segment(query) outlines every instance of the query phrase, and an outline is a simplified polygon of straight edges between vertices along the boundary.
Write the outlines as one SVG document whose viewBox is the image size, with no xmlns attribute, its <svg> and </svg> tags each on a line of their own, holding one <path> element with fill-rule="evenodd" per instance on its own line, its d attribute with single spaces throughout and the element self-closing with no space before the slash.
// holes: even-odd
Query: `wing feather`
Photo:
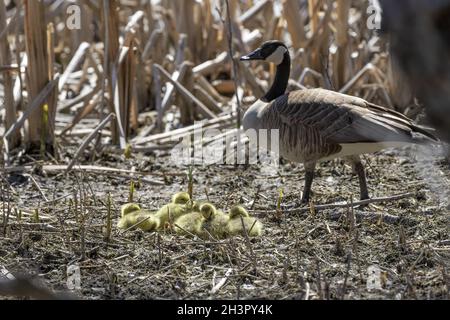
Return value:
<svg viewBox="0 0 450 320">
<path fill-rule="evenodd" d="M 276 119 L 279 126 L 295 127 L 300 131 L 308 130 L 321 136 L 324 143 L 334 144 L 380 142 L 390 142 L 423 143 L 437 140 L 433 135 L 415 124 L 405 116 L 395 111 L 369 103 L 362 99 L 322 89 L 310 89 L 291 92 L 275 100 L 267 111 L 272 122 Z"/>
</svg>

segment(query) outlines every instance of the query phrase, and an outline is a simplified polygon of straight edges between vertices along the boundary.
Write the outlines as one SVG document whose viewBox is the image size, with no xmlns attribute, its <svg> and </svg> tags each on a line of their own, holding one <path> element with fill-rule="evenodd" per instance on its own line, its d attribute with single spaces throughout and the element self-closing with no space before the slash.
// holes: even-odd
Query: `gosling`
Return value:
<svg viewBox="0 0 450 320">
<path fill-rule="evenodd" d="M 240 206 L 236 206 L 230 209 L 229 215 L 229 219 L 228 226 L 227 230 L 229 235 L 234 236 L 240 235 L 245 236 L 246 232 L 249 237 L 257 237 L 262 235 L 263 227 L 262 223 L 258 220 L 250 216 L 244 208 Z"/>
<path fill-rule="evenodd" d="M 225 214 L 221 211 L 216 209 L 215 206 L 210 203 L 205 203 L 199 208 L 205 220 L 203 224 L 203 232 L 202 236 L 208 238 L 209 234 L 215 238 L 220 239 L 224 239 L 228 237 L 228 228 L 229 216 Z"/>
</svg>

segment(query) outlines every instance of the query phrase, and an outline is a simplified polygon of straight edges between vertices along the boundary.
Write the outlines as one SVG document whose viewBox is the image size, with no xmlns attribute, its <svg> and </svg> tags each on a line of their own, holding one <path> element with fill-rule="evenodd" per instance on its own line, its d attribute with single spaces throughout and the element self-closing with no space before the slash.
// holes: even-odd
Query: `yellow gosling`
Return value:
<svg viewBox="0 0 450 320">
<path fill-rule="evenodd" d="M 231 208 L 229 214 L 230 219 L 234 219 L 240 217 L 240 216 L 244 217 L 248 217 L 250 216 L 248 212 L 241 206 L 235 206 Z"/>
<path fill-rule="evenodd" d="M 132 203 L 129 203 L 122 205 L 120 212 L 121 214 L 121 218 L 122 218 L 131 213 L 137 211 L 141 210 L 141 208 L 138 204 Z"/>
<path fill-rule="evenodd" d="M 158 229 L 162 229 L 166 227 L 167 224 L 171 224 L 175 221 L 180 217 L 192 211 L 190 204 L 191 200 L 188 193 L 184 192 L 180 192 L 172 196 L 171 203 L 167 204 L 162 207 L 155 213 L 155 217 L 159 222 Z"/>
<path fill-rule="evenodd" d="M 248 212 L 244 208 L 237 206 L 230 210 L 228 226 L 227 230 L 229 235 L 234 236 L 240 235 L 245 236 L 246 231 L 249 237 L 256 237 L 262 234 L 263 227 L 262 223 L 258 220 L 254 218 L 249 216 Z"/>
<path fill-rule="evenodd" d="M 155 213 L 147 210 L 142 210 L 138 212 L 136 212 L 136 219 L 135 223 L 140 223 L 136 226 L 140 229 L 147 232 L 155 231 L 159 229 L 160 227 L 160 221 L 155 215 Z"/>
<path fill-rule="evenodd" d="M 205 220 L 201 212 L 192 212 L 181 216 L 176 219 L 174 225 L 175 233 L 183 235 L 196 235 L 200 237 L 202 236 L 202 227 Z"/>
<path fill-rule="evenodd" d="M 158 229 L 160 224 L 158 219 L 155 216 L 153 212 L 146 210 L 139 210 L 128 214 L 119 220 L 118 224 L 118 228 L 126 230 L 134 226 L 144 231 L 154 231 Z"/>
<path fill-rule="evenodd" d="M 160 228 L 164 228 L 169 222 L 170 224 L 177 220 L 178 218 L 190 212 L 191 210 L 185 206 L 183 205 L 175 204 L 171 203 L 166 205 L 165 205 L 155 213 L 155 217 L 160 221 Z"/>
<path fill-rule="evenodd" d="M 141 208 L 138 204 L 132 203 L 128 203 L 121 206 L 120 213 L 121 218 L 119 220 L 117 226 L 120 229 L 127 229 L 133 225 L 133 221 L 135 221 L 134 215 L 139 211 L 141 210 Z"/>
<path fill-rule="evenodd" d="M 218 239 L 225 239 L 228 235 L 228 228 L 229 216 L 224 214 L 223 212 L 216 209 L 215 206 L 210 203 L 205 203 L 201 205 L 200 210 L 205 220 L 203 224 L 203 229 L 201 236 L 204 237 L 209 237 L 208 233 L 214 237 Z"/>
<path fill-rule="evenodd" d="M 186 192 L 178 192 L 172 196 L 171 203 L 175 204 L 179 204 L 184 205 L 188 203 L 191 200 L 189 194 Z"/>
<path fill-rule="evenodd" d="M 135 224 L 137 220 L 136 221 L 137 213 L 140 211 L 133 211 L 135 212 L 128 213 L 121 218 L 119 220 L 117 226 L 119 229 L 123 229 L 125 230 L 131 227 Z"/>
</svg>

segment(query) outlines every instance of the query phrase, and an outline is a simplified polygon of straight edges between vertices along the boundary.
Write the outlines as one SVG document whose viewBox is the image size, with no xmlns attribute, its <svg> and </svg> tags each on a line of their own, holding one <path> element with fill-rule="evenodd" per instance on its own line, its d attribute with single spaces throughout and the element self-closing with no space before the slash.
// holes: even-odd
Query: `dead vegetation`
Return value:
<svg viewBox="0 0 450 320">
<path fill-rule="evenodd" d="M 289 43 L 294 61 L 289 90 L 318 86 L 354 95 L 393 108 L 420 122 L 421 110 L 411 93 L 398 87 L 401 81 L 383 42 L 366 23 L 373 18 L 366 1 L 292 0 L 224 1 L 204 0 L 118 1 L 46 1 L 26 0 L 0 4 L 0 96 L 4 102 L 0 107 L 2 159 L 0 199 L 0 279 L 10 273 L 30 275 L 55 291 L 67 291 L 68 269 L 81 268 L 81 287 L 73 290 L 81 298 L 236 298 L 337 299 L 375 298 L 410 299 L 447 299 L 449 250 L 448 223 L 449 168 L 438 159 L 412 149 L 365 158 L 374 187 L 371 194 L 388 202 L 374 203 L 363 209 L 351 206 L 354 186 L 342 173 L 350 169 L 338 161 L 322 165 L 313 206 L 298 209 L 304 172 L 302 166 L 283 164 L 277 169 L 235 166 L 195 166 L 192 185 L 188 183 L 187 168 L 171 164 L 170 151 L 181 139 L 192 136 L 201 122 L 203 129 L 230 130 L 209 139 L 194 137 L 193 145 L 211 145 L 235 131 L 245 108 L 264 93 L 276 70 L 268 66 L 244 66 L 236 59 L 265 40 L 281 39 Z M 156 209 L 176 191 L 192 187 L 197 198 L 212 200 L 223 210 L 238 202 L 259 215 L 267 229 L 262 239 L 235 238 L 224 241 L 191 240 L 169 233 L 120 232 L 114 228 L 119 206 L 130 199 L 130 180 L 135 186 L 134 201 Z M 378 269 L 374 290 L 367 290 L 369 266 Z"/>
</svg>

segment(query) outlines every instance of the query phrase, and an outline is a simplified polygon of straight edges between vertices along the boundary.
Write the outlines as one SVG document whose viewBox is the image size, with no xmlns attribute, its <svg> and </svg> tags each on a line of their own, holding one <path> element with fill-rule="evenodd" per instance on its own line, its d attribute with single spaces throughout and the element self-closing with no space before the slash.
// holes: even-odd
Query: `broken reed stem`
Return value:
<svg viewBox="0 0 450 320">
<path fill-rule="evenodd" d="M 130 182 L 129 193 L 129 197 L 128 202 L 131 203 L 134 201 L 135 184 L 133 179 L 132 178 Z"/>
<path fill-rule="evenodd" d="M 201 114 L 206 118 L 208 119 L 217 118 L 217 116 L 212 112 L 198 99 L 181 84 L 177 81 L 173 79 L 172 78 L 170 74 L 160 65 L 156 64 L 154 64 L 155 69 L 159 71 L 170 83 L 172 83 L 182 96 L 191 101 L 196 105 L 199 112 Z"/>
<path fill-rule="evenodd" d="M 66 173 L 70 171 L 76 162 L 81 153 L 82 153 L 89 144 L 94 137 L 115 117 L 114 114 L 111 113 L 94 129 L 92 133 L 87 136 L 76 152 L 72 160 L 68 166 L 66 170 Z"/>
<path fill-rule="evenodd" d="M 2 74 L 3 78 L 3 96 L 4 100 L 3 102 L 6 109 L 5 116 L 5 127 L 7 131 L 16 121 L 17 116 L 16 113 L 16 108 L 14 98 L 14 85 L 12 76 L 10 70 L 7 70 Z M 12 64 L 11 57 L 11 53 L 9 44 L 6 38 L 0 41 L 0 66 L 8 66 Z M 0 1 L 0 31 L 7 31 L 7 27 L 12 24 L 12 22 L 7 26 L 6 23 L 6 10 L 5 6 L 4 1 Z M 10 137 L 8 143 L 10 148 L 14 148 L 18 145 L 19 141 L 19 135 L 20 134 L 16 133 Z M 5 32 L 5 38 L 8 32 Z M 19 69 L 19 75 L 20 73 L 20 67 Z"/>
<path fill-rule="evenodd" d="M 190 197 L 190 199 L 193 199 L 193 187 L 194 183 L 193 178 L 193 166 L 189 166 L 188 175 L 188 193 Z"/>
<path fill-rule="evenodd" d="M 107 243 L 109 243 L 111 239 L 112 229 L 112 202 L 111 195 L 108 191 L 107 200 L 107 215 L 106 220 L 105 233 L 104 238 Z"/>
<path fill-rule="evenodd" d="M 10 211 L 10 191 L 5 184 L 8 182 L 1 179 L 0 182 L 0 199 L 3 199 L 2 204 L 2 209 L 3 229 L 3 236 L 7 238 L 7 229 Z"/>
</svg>

